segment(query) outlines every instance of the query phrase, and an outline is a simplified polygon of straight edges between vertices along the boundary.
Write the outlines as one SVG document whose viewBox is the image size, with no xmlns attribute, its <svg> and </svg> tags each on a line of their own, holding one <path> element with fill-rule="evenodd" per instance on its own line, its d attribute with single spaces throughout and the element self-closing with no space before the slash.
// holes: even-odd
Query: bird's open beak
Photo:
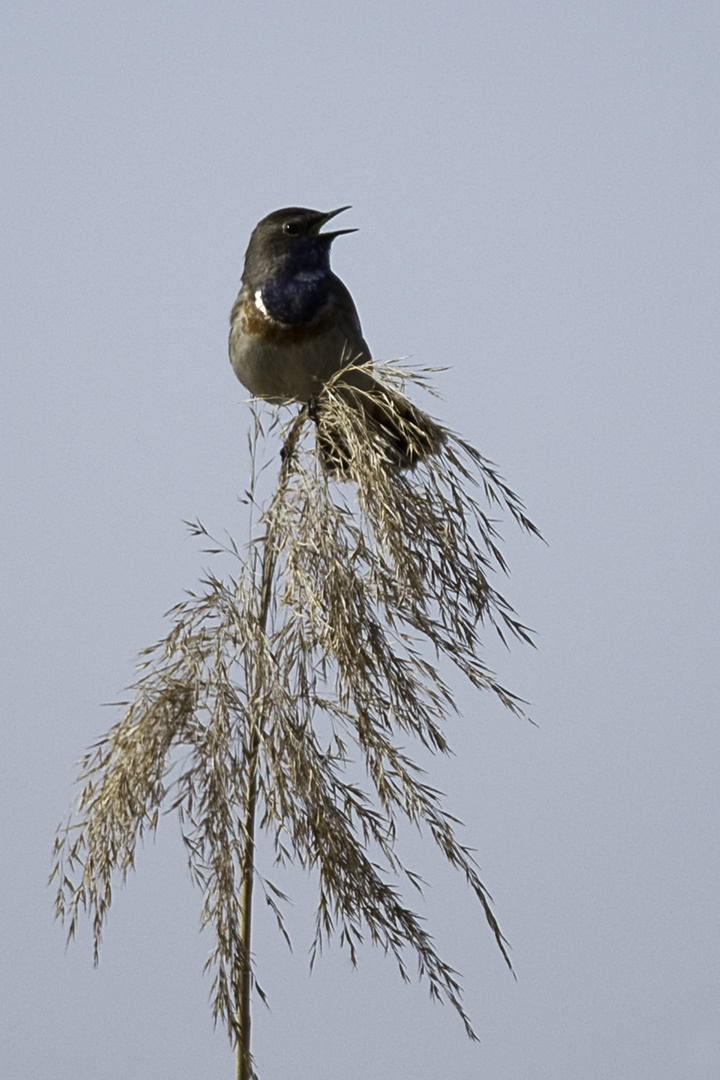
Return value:
<svg viewBox="0 0 720 1080">
<path fill-rule="evenodd" d="M 334 210 L 323 215 L 312 230 L 315 235 L 321 235 L 330 239 L 334 239 L 337 236 L 358 231 L 357 228 L 338 230 L 320 234 L 320 230 L 326 223 L 339 214 L 351 208 L 350 206 L 344 206 Z"/>
</svg>

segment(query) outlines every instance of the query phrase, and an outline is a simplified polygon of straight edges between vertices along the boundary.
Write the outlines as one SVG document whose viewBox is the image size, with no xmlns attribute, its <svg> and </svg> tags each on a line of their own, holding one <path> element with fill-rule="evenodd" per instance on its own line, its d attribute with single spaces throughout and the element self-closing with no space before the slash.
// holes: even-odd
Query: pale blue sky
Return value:
<svg viewBox="0 0 720 1080">
<path fill-rule="evenodd" d="M 398 1080 L 399 1076 L 502 1080 L 715 1080 L 720 1070 L 720 857 L 718 680 L 718 550 L 720 10 L 715 2 L 549 2 L 341 3 L 42 2 L 6 3 L 0 21 L 3 396 L 2 639 L 4 698 L 1 800 L 3 885 L 0 896 L 0 1076 L 49 1080 L 182 1080 L 233 1075 L 229 1047 L 212 1025 L 201 968 L 211 942 L 197 933 L 200 898 L 190 884 L 171 819 L 125 889 L 117 889 L 99 970 L 93 970 L 87 934 L 66 953 L 45 882 L 53 831 L 70 801 L 72 764 L 116 716 L 99 704 L 117 699 L 132 678 L 135 653 L 163 633 L 162 613 L 195 585 L 208 561 L 181 525 L 189 517 L 242 538 L 248 409 L 226 358 L 227 321 L 251 228 L 281 205 L 354 206 L 345 223 L 361 230 L 335 243 L 334 267 L 352 290 L 374 354 L 442 366 L 434 411 L 498 464 L 548 538 L 547 549 L 506 528 L 511 600 L 539 634 L 539 650 L 490 651 L 504 682 L 530 701 L 536 730 L 458 685 L 462 717 L 449 725 L 456 756 L 435 771 L 475 848 L 513 954 L 518 980 L 512 981 L 462 883 L 417 849 L 434 883 L 425 908 L 444 956 L 462 971 L 481 1044 L 469 1044 L 453 1011 L 430 1004 L 425 987 L 404 988 L 391 964 L 368 949 L 354 974 L 344 954 L 331 950 L 310 978 L 305 958 L 312 925 L 309 887 L 296 880 L 293 957 L 261 916 L 254 949 L 273 1011 L 255 1010 L 255 1051 L 263 1080 Z"/>
</svg>

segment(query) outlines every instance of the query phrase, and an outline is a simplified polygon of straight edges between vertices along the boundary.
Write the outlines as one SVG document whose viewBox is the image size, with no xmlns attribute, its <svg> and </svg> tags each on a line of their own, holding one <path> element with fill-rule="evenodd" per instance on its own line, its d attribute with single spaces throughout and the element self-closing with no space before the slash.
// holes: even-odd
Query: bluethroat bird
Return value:
<svg viewBox="0 0 720 1080">
<path fill-rule="evenodd" d="M 356 231 L 350 228 L 321 233 L 322 227 L 348 206 L 327 213 L 303 208 L 284 208 L 271 213 L 254 228 L 246 253 L 241 288 L 230 315 L 229 357 L 236 376 L 253 395 L 273 403 L 305 402 L 317 425 L 317 443 L 323 465 L 329 473 L 347 473 L 351 457 L 346 440 L 323 406 L 322 389 L 330 379 L 334 389 L 352 409 L 359 410 L 369 437 L 379 449 L 382 463 L 393 470 L 411 467 L 438 450 L 443 439 L 441 428 L 397 391 L 380 383 L 370 372 L 372 356 L 363 336 L 357 310 L 348 289 L 330 269 L 330 247 L 336 236 Z"/>
</svg>

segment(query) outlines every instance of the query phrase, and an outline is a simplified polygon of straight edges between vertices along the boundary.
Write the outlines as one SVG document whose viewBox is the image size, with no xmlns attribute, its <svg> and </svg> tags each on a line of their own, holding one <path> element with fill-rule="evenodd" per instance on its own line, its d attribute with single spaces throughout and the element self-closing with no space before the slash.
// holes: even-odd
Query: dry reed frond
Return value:
<svg viewBox="0 0 720 1080">
<path fill-rule="evenodd" d="M 226 580 L 209 573 L 199 595 L 191 595 L 169 613 L 172 627 L 166 638 L 143 654 L 143 669 L 125 714 L 82 760 L 78 808 L 56 837 L 54 875 L 58 881 L 56 909 L 73 937 L 81 909 L 92 917 L 96 958 L 110 901 L 113 874 L 125 877 L 144 833 L 156 830 L 160 808 L 177 810 L 192 874 L 203 891 L 202 922 L 213 927 L 215 941 L 211 956 L 213 1011 L 236 1041 L 244 1034 L 239 1005 L 247 1002 L 252 975 L 248 945 L 249 894 L 241 899 L 242 885 L 252 881 L 255 821 L 274 847 L 277 862 L 294 861 L 317 874 L 318 898 L 313 954 L 336 934 L 354 961 L 364 934 L 394 956 L 405 979 L 408 948 L 434 996 L 452 1003 L 472 1036 L 457 975 L 437 954 L 432 939 L 398 891 L 397 876 L 419 884 L 396 850 L 396 830 L 401 818 L 423 827 L 473 890 L 499 948 L 509 965 L 506 945 L 471 853 L 455 836 L 456 821 L 396 740 L 413 736 L 432 751 L 447 751 L 446 714 L 454 708 L 453 693 L 438 672 L 437 658 L 444 655 L 479 689 L 491 691 L 511 712 L 520 713 L 519 702 L 481 661 L 481 627 L 529 641 L 528 631 L 490 581 L 492 571 L 505 568 L 495 524 L 476 496 L 495 508 L 504 508 L 525 530 L 536 533 L 519 500 L 478 451 L 413 408 L 404 413 L 407 438 L 433 452 L 412 471 L 394 472 L 363 411 L 349 407 L 339 383 L 324 390 L 317 407 L 318 440 L 338 446 L 348 483 L 339 483 L 323 471 L 313 450 L 306 408 L 287 427 L 279 485 L 260 515 L 245 559 L 234 544 L 220 545 L 237 557 L 240 572 Z M 265 895 L 284 933 L 281 892 L 264 880 Z M 362 764 L 367 784 L 348 779 L 349 764 Z M 263 433 L 258 414 L 251 444 L 254 454 Z M 255 464 L 248 501 L 255 505 Z"/>
</svg>

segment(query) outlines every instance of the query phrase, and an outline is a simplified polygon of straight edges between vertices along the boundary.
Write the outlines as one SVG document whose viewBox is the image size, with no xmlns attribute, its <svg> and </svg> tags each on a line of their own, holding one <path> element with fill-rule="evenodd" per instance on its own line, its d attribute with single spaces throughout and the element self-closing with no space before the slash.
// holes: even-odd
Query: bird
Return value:
<svg viewBox="0 0 720 1080">
<path fill-rule="evenodd" d="M 352 456 L 347 440 L 322 407 L 322 391 L 329 382 L 351 408 L 358 410 L 383 465 L 392 471 L 411 468 L 439 450 L 443 440 L 442 429 L 398 391 L 378 381 L 372 373 L 372 355 L 363 335 L 356 307 L 348 288 L 330 269 L 331 244 L 336 237 L 358 231 L 350 228 L 321 232 L 322 227 L 350 207 L 346 206 L 327 212 L 292 206 L 277 210 L 262 218 L 253 231 L 246 251 L 240 291 L 230 314 L 229 355 L 234 374 L 253 396 L 275 404 L 298 402 L 306 405 L 317 426 L 317 446 L 327 473 L 349 474 Z"/>
</svg>

